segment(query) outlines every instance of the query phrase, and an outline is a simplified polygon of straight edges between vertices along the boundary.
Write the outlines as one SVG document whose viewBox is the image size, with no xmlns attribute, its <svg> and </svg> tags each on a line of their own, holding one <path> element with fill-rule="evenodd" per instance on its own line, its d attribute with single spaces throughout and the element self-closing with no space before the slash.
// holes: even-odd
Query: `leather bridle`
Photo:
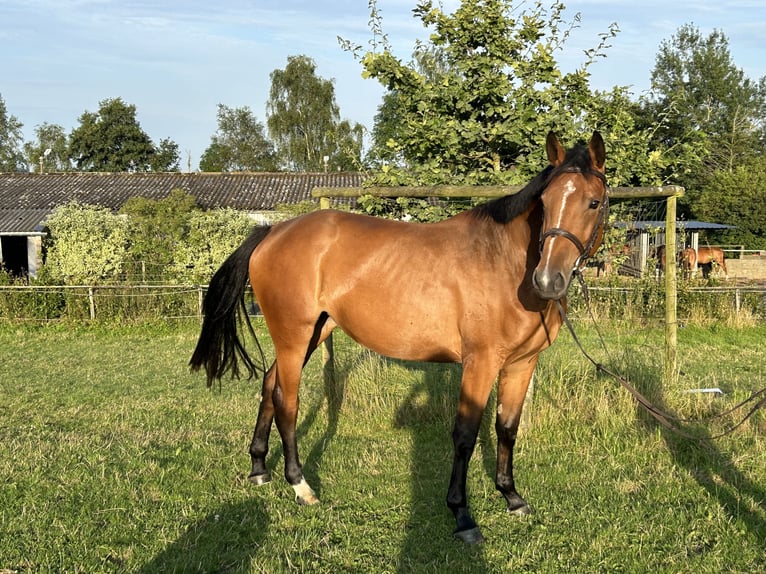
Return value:
<svg viewBox="0 0 766 574">
<path fill-rule="evenodd" d="M 608 217 L 609 203 L 609 190 L 605 174 L 599 171 L 593 170 L 582 171 L 584 170 L 574 167 L 570 167 L 559 171 L 555 171 L 551 174 L 551 178 L 562 173 L 578 173 L 596 176 L 604 183 L 604 197 L 599 207 L 598 219 L 586 244 L 582 243 L 579 238 L 569 231 L 559 227 L 555 227 L 547 230 L 541 233 L 539 243 L 539 251 L 542 255 L 545 240 L 549 237 L 562 237 L 572 242 L 578 251 L 579 255 L 573 267 L 573 272 L 578 272 L 591 255 L 600 231 L 604 226 Z"/>
</svg>

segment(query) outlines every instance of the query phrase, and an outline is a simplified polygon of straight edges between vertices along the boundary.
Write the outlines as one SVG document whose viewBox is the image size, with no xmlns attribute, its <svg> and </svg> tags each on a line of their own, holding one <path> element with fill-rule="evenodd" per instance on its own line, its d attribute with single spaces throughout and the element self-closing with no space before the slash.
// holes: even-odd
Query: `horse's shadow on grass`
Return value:
<svg viewBox="0 0 766 574">
<path fill-rule="evenodd" d="M 453 519 L 445 503 L 452 461 L 451 430 L 459 393 L 461 369 L 457 365 L 429 365 L 396 361 L 412 372 L 414 382 L 409 393 L 399 405 L 392 424 L 398 428 L 407 429 L 412 433 L 411 470 L 411 500 L 405 538 L 400 548 L 398 559 L 398 572 L 420 572 L 424 566 L 430 571 L 449 570 L 457 563 L 466 571 L 481 573 L 491 571 L 485 560 L 482 547 L 468 547 L 452 537 Z M 249 572 L 264 544 L 269 530 L 269 517 L 264 505 L 256 496 L 245 501 L 225 505 L 192 525 L 184 533 L 141 569 L 139 573 L 185 572 L 228 573 Z M 318 423 L 318 416 L 326 402 L 327 426 L 306 457 L 303 465 L 306 478 L 317 493 L 321 495 L 321 481 L 316 471 L 323 455 L 336 435 L 348 378 L 355 363 L 353 359 L 350 365 L 326 374 L 321 395 L 305 405 L 306 413 L 297 430 L 298 437 L 305 436 Z M 480 432 L 479 443 L 486 473 L 493 478 L 494 458 L 490 427 L 485 416 Z M 281 465 L 282 447 L 277 441 L 269 455 L 269 468 Z M 424 536 L 437 538 L 424 543 Z M 443 449 L 437 441 L 443 441 Z"/>
<path fill-rule="evenodd" d="M 714 431 L 703 422 L 692 429 L 682 423 L 671 422 L 696 439 L 685 437 L 661 424 L 637 405 L 637 420 L 644 426 L 653 430 L 659 428 L 662 437 L 677 466 L 684 469 L 724 511 L 732 520 L 740 520 L 747 530 L 759 540 L 766 540 L 766 522 L 763 517 L 766 507 L 766 489 L 756 484 L 738 469 L 731 455 L 721 448 Z M 644 364 L 636 371 L 653 373 L 648 377 L 636 376 L 635 386 L 652 401 L 659 411 L 667 413 L 672 417 L 677 416 L 657 382 L 660 378 L 659 373 Z M 702 552 L 716 541 L 706 540 L 703 535 L 691 550 L 695 552 Z"/>
<path fill-rule="evenodd" d="M 268 532 L 269 518 L 261 503 L 255 498 L 243 502 L 227 504 L 193 524 L 175 541 L 168 546 L 140 570 L 139 574 L 155 574 L 167 572 L 183 573 L 238 573 L 250 572 L 253 559 L 262 547 L 264 538 Z"/>
<path fill-rule="evenodd" d="M 487 572 L 489 568 L 485 560 L 482 546 L 470 547 L 452 537 L 453 518 L 446 505 L 446 495 L 451 469 L 453 452 L 451 434 L 459 393 L 462 369 L 456 365 L 439 365 L 394 361 L 406 367 L 417 380 L 397 410 L 394 423 L 396 427 L 409 429 L 412 433 L 411 470 L 411 506 L 406 528 L 406 536 L 399 553 L 398 573 L 416 572 L 425 567 L 430 571 L 450 571 L 459 563 L 461 571 L 470 564 L 470 572 Z M 481 427 L 477 448 L 481 449 L 486 469 L 487 451 L 492 449 L 489 437 L 489 426 L 485 418 Z M 443 441 L 443 449 L 438 441 Z"/>
</svg>

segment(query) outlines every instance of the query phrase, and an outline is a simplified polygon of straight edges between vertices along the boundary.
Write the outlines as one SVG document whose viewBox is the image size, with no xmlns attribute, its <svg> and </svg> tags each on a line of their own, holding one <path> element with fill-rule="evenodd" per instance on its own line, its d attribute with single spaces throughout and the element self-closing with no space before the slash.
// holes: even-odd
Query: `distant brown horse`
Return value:
<svg viewBox="0 0 766 574">
<path fill-rule="evenodd" d="M 692 247 L 687 247 L 677 252 L 676 260 L 685 277 L 688 278 L 692 276 L 698 262 L 697 257 L 697 253 Z M 657 266 L 659 271 L 664 272 L 666 265 L 666 249 L 665 245 L 661 245 L 656 248 L 655 254 L 657 259 Z"/>
<path fill-rule="evenodd" d="M 496 199 L 441 222 L 430 224 L 404 223 L 326 209 L 253 232 L 212 277 L 204 303 L 205 319 L 190 365 L 195 370 L 205 367 L 209 385 L 229 371 L 237 374 L 242 363 L 251 376 L 259 368 L 248 355 L 238 333 L 238 314 L 246 316 L 243 295 L 248 276 L 273 340 L 276 360 L 264 374 L 262 398 L 250 448 L 252 481 L 260 485 L 272 480 L 265 464 L 273 419 L 282 438 L 286 478 L 300 503 L 313 504 L 319 501 L 302 474 L 296 439 L 299 382 L 304 364 L 337 325 L 360 344 L 384 355 L 408 360 L 462 363 L 462 383 L 453 434 L 454 458 L 446 502 L 456 518 L 456 536 L 469 543 L 478 542 L 483 538 L 467 507 L 466 478 L 483 412 L 498 375 L 496 428 L 498 448 L 495 486 L 505 498 L 510 513 L 527 514 L 530 506 L 516 491 L 513 475 L 513 452 L 524 398 L 540 352 L 554 342 L 562 321 L 556 301 L 565 306 L 569 282 L 601 244 L 609 198 L 604 174 L 605 150 L 601 134 L 594 132 L 588 145 L 577 145 L 566 153 L 553 133 L 545 141 L 549 165 L 519 193 Z"/>
<path fill-rule="evenodd" d="M 685 278 L 689 278 L 693 276 L 697 265 L 697 253 L 693 248 L 688 247 L 678 252 L 678 262 Z"/>
<path fill-rule="evenodd" d="M 658 276 L 665 271 L 666 263 L 666 248 L 664 244 L 656 247 L 654 253 L 656 260 L 656 271 Z"/>
<path fill-rule="evenodd" d="M 702 267 L 704 276 L 707 277 L 712 269 L 713 265 L 714 264 L 721 268 L 726 276 L 728 277 L 728 271 L 725 262 L 724 252 L 722 248 L 718 247 L 699 247 L 697 251 L 697 264 Z"/>
</svg>

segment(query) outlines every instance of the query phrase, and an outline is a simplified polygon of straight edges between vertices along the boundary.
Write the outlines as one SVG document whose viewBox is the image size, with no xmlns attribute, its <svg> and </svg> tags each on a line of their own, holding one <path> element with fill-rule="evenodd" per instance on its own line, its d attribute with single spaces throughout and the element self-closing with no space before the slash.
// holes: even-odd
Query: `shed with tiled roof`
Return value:
<svg viewBox="0 0 766 574">
<path fill-rule="evenodd" d="M 39 251 L 44 220 L 55 208 L 73 201 L 104 207 L 117 211 L 132 197 L 141 197 L 158 200 L 166 197 L 174 190 L 180 189 L 195 197 L 199 206 L 204 209 L 231 208 L 251 213 L 263 220 L 281 204 L 293 204 L 312 199 L 311 190 L 316 187 L 361 187 L 365 174 L 342 172 L 312 173 L 281 172 L 277 173 L 252 172 L 244 173 L 107 173 L 73 172 L 44 174 L 28 173 L 0 173 L 0 261 L 4 260 L 7 266 L 20 270 L 33 272 L 35 265 L 31 255 Z"/>
</svg>

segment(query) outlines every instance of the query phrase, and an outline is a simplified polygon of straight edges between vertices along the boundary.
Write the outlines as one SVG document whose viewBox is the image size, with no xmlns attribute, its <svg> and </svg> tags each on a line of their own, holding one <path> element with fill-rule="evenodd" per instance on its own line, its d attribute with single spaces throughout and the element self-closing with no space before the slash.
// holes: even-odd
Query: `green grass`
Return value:
<svg viewBox="0 0 766 574">
<path fill-rule="evenodd" d="M 299 507 L 282 476 L 281 448 L 275 431 L 269 461 L 276 480 L 260 489 L 248 483 L 248 446 L 260 390 L 256 381 L 228 381 L 212 391 L 185 367 L 199 331 L 196 323 L 123 327 L 0 324 L 0 572 L 503 572 L 763 572 L 766 535 L 766 417 L 760 412 L 733 436 L 719 441 L 690 442 L 664 430 L 642 414 L 618 383 L 594 373 L 565 332 L 540 361 L 529 425 L 517 444 L 516 475 L 520 491 L 537 510 L 530 518 L 509 517 L 493 485 L 495 439 L 489 407 L 469 475 L 469 502 L 488 542 L 471 549 L 452 539 L 453 520 L 444 503 L 452 455 L 450 435 L 459 385 L 459 367 L 403 363 L 374 356 L 339 336 L 336 341 L 339 387 L 324 389 L 318 360 L 311 360 L 302 385 L 299 442 L 305 473 L 323 502 L 315 507 Z M 669 411 L 686 416 L 718 411 L 764 386 L 764 327 L 689 326 L 679 331 L 681 376 L 677 388 L 660 389 L 662 330 L 615 324 L 604 327 L 611 357 L 608 362 Z M 718 399 L 688 395 L 686 388 L 720 386 L 727 394 Z M 577 326 L 585 345 L 603 360 L 594 332 L 585 324 Z M 704 438 L 721 426 L 693 425 L 690 429 Z"/>
</svg>

